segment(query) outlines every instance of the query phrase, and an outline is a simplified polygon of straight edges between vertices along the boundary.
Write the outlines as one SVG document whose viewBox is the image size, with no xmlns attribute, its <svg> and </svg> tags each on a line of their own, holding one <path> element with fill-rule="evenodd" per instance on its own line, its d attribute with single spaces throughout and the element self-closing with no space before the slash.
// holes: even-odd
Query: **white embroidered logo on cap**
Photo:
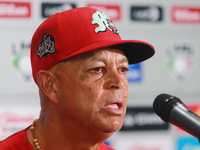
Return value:
<svg viewBox="0 0 200 150">
<path fill-rule="evenodd" d="M 115 34 L 119 34 L 119 33 L 116 27 L 110 18 L 106 15 L 105 14 L 98 11 L 96 12 L 92 15 L 93 19 L 92 24 L 97 24 L 100 26 L 96 28 L 95 31 L 97 33 L 102 32 L 106 32 L 107 30 L 107 28 L 113 32 Z"/>
</svg>

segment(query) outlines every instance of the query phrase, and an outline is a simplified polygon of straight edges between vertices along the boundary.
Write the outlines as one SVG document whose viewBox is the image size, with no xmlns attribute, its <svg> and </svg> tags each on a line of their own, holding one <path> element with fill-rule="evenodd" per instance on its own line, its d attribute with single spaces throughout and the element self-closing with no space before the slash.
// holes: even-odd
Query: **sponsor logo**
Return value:
<svg viewBox="0 0 200 150">
<path fill-rule="evenodd" d="M 28 2 L 0 2 L 0 17 L 10 18 L 8 17 L 15 18 L 29 18 L 31 15 L 31 4 Z"/>
<path fill-rule="evenodd" d="M 184 7 L 173 7 L 171 10 L 171 17 L 173 22 L 178 23 L 200 23 L 200 8 Z"/>
<path fill-rule="evenodd" d="M 115 143 L 115 148 L 121 150 L 172 150 L 174 149 L 173 140 L 171 137 L 163 135 L 150 134 L 150 135 L 145 133 L 145 136 L 137 135 L 133 135 L 129 136 L 125 135 L 126 136 L 120 135 L 122 137 L 117 140 L 116 138 Z"/>
<path fill-rule="evenodd" d="M 194 55 L 195 57 L 195 49 L 194 44 L 184 41 L 173 41 L 175 42 L 170 42 L 166 43 L 165 50 L 165 61 L 166 67 L 168 71 L 179 83 L 183 83 L 186 79 L 192 72 L 194 70 L 195 62 Z"/>
<path fill-rule="evenodd" d="M 39 114 L 38 115 L 39 109 L 40 108 L 32 107 L 31 105 L 31 108 L 27 107 L 12 107 L 2 106 L 4 107 L 0 107 L 0 135 L 3 136 L 7 136 L 11 134 L 20 130 L 24 129 L 30 125 L 33 121 Z"/>
<path fill-rule="evenodd" d="M 18 41 L 12 42 L 11 53 L 13 58 L 12 63 L 14 68 L 15 68 L 25 81 L 32 81 L 32 74 L 30 58 L 30 45 L 31 45 L 30 41 L 26 40 L 20 40 Z"/>
<path fill-rule="evenodd" d="M 111 20 L 117 21 L 121 19 L 121 10 L 119 5 L 110 5 L 96 4 L 89 4 L 86 6 L 95 8 L 99 10 L 100 10 L 100 11 L 105 13 Z"/>
<path fill-rule="evenodd" d="M 129 107 L 128 106 L 127 111 L 124 121 L 123 125 L 120 131 L 128 131 L 133 130 L 131 131 L 146 130 L 165 130 L 169 128 L 169 124 L 163 121 L 154 113 L 153 108 L 149 107 Z"/>
<path fill-rule="evenodd" d="M 143 21 L 154 22 L 158 22 L 162 21 L 163 17 L 163 9 L 161 7 L 157 6 L 132 6 L 131 9 L 131 19 L 135 21 Z"/>
<path fill-rule="evenodd" d="M 158 144 L 153 143 L 156 145 L 152 145 L 150 146 L 145 144 L 147 143 L 144 144 L 138 144 L 132 145 L 126 150 L 162 150 L 163 148 Z"/>
<path fill-rule="evenodd" d="M 200 116 L 200 103 L 195 103 L 193 104 L 187 104 L 187 107 L 193 112 L 199 116 Z"/>
<path fill-rule="evenodd" d="M 92 24 L 96 25 L 96 24 L 100 26 L 96 28 L 95 31 L 97 33 L 102 32 L 106 32 L 107 30 L 107 28 L 115 34 L 119 34 L 119 33 L 116 27 L 110 18 L 106 15 L 105 14 L 98 11 L 96 12 L 92 15 L 93 19 Z"/>
<path fill-rule="evenodd" d="M 198 116 L 200 116 L 200 103 L 189 103 L 191 104 L 186 104 L 187 107 L 194 113 Z M 186 133 L 189 134 L 187 132 L 180 128 L 176 126 L 177 131 Z"/>
<path fill-rule="evenodd" d="M 75 8 L 76 8 L 76 4 L 72 3 L 68 3 L 64 2 L 66 3 L 42 3 L 42 16 L 43 18 L 47 18 L 56 13 L 57 13 L 68 10 Z"/>
<path fill-rule="evenodd" d="M 187 136 L 189 137 L 180 137 L 177 142 L 177 150 L 200 150 L 200 147 L 198 139 L 197 139 L 193 137 Z"/>
<path fill-rule="evenodd" d="M 127 72 L 127 76 L 128 80 L 130 83 L 133 82 L 141 82 L 143 77 L 142 66 L 142 64 L 140 63 L 136 63 L 138 64 L 129 65 L 129 71 Z"/>
<path fill-rule="evenodd" d="M 109 146 L 111 146 L 111 142 L 112 141 L 108 140 L 103 143 Z"/>
<path fill-rule="evenodd" d="M 41 59 L 43 57 L 47 57 L 48 54 L 54 54 L 56 52 L 55 43 L 54 37 L 51 35 L 44 34 L 42 38 L 42 42 L 38 45 L 38 49 L 37 56 Z"/>
</svg>

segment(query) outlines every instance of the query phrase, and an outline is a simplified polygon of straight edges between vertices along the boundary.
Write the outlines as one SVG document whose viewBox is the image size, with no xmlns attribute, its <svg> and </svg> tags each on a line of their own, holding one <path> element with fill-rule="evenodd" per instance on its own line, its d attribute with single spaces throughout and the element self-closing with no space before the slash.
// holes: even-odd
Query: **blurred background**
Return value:
<svg viewBox="0 0 200 150">
<path fill-rule="evenodd" d="M 198 0 L 109 0 L 26 0 L 0 0 L 0 72 L 0 141 L 11 134 L 27 127 L 31 124 L 34 119 L 38 118 L 40 111 L 40 104 L 38 94 L 38 89 L 33 80 L 31 75 L 30 56 L 30 47 L 32 35 L 40 23 L 56 12 L 86 6 L 97 8 L 109 16 L 114 22 L 118 29 L 122 39 L 135 39 L 149 42 L 155 47 L 156 53 L 152 58 L 142 63 L 131 65 L 128 73 L 129 85 L 129 98 L 127 114 L 122 129 L 113 135 L 106 143 L 119 150 L 199 150 L 200 146 L 198 140 L 176 127 L 162 121 L 153 111 L 152 104 L 157 95 L 163 93 L 167 93 L 178 97 L 196 114 L 200 115 L 200 68 L 197 66 L 200 65 L 200 1 Z"/>
</svg>

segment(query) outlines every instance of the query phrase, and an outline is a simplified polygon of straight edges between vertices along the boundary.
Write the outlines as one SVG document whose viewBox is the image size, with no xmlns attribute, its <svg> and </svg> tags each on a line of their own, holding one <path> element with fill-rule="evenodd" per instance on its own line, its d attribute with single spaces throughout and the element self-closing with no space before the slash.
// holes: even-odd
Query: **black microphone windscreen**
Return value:
<svg viewBox="0 0 200 150">
<path fill-rule="evenodd" d="M 153 104 L 153 108 L 156 114 L 161 117 L 161 119 L 167 122 L 168 122 L 170 113 L 173 108 L 178 104 L 176 103 L 182 103 L 180 99 L 171 95 L 167 94 L 162 94 L 158 95 L 155 99 Z"/>
</svg>

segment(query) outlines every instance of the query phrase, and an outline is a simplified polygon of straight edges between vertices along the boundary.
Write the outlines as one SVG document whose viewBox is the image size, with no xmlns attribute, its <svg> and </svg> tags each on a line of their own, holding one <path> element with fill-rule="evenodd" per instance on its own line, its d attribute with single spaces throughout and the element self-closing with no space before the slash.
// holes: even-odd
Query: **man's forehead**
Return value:
<svg viewBox="0 0 200 150">
<path fill-rule="evenodd" d="M 88 59 L 96 61 L 96 60 L 105 58 L 105 59 L 109 57 L 115 57 L 113 56 L 120 57 L 120 58 L 125 60 L 128 61 L 125 55 L 122 50 L 111 48 L 106 48 L 98 50 L 97 50 L 83 54 L 78 57 L 83 58 L 88 58 Z"/>
<path fill-rule="evenodd" d="M 95 61 L 101 61 L 103 62 L 109 59 L 109 57 L 112 58 L 118 58 L 119 63 L 123 63 L 124 62 L 128 63 L 128 59 L 127 58 L 123 52 L 123 51 L 118 49 L 112 48 L 103 48 L 105 49 L 101 49 L 85 53 L 72 57 L 58 63 L 59 65 L 62 62 L 70 62 L 70 64 L 73 63 L 82 63 L 86 61 L 86 62 Z"/>
</svg>

